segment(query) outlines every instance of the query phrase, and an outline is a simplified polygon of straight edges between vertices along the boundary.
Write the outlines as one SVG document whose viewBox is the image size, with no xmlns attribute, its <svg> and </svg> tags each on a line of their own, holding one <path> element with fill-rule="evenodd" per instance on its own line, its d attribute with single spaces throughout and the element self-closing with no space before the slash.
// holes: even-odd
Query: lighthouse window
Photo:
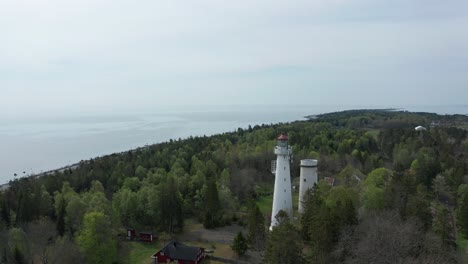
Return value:
<svg viewBox="0 0 468 264">
<path fill-rule="evenodd" d="M 284 178 L 284 181 L 286 181 L 286 178 Z"/>
<path fill-rule="evenodd" d="M 306 179 L 304 179 L 304 182 L 306 182 Z"/>
<path fill-rule="evenodd" d="M 284 192 L 286 192 L 286 189 L 284 189 Z"/>
<path fill-rule="evenodd" d="M 284 170 L 286 170 L 286 167 L 284 167 Z"/>
</svg>

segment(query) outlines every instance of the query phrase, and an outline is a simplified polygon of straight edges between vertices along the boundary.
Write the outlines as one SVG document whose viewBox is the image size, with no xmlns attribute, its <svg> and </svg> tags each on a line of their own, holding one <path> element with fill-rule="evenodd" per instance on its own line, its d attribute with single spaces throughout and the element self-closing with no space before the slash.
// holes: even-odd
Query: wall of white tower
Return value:
<svg viewBox="0 0 468 264">
<path fill-rule="evenodd" d="M 304 209 L 303 207 L 304 197 L 308 189 L 310 189 L 318 182 L 317 169 L 318 161 L 313 159 L 304 159 L 306 160 L 301 160 L 300 169 L 300 173 L 299 196 L 298 212 L 303 214 Z"/>
<path fill-rule="evenodd" d="M 275 154 L 277 154 L 274 191 L 270 230 L 279 223 L 275 217 L 281 209 L 286 212 L 292 219 L 293 215 L 292 194 L 291 189 L 290 164 L 291 147 L 275 147 Z"/>
</svg>

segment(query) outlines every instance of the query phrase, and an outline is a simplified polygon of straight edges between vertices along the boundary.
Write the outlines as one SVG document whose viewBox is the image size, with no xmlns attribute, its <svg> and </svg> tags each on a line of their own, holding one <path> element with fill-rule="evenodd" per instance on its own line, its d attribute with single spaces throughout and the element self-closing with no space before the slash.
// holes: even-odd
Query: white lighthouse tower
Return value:
<svg viewBox="0 0 468 264">
<path fill-rule="evenodd" d="M 274 226 L 278 225 L 277 219 L 275 218 L 279 211 L 281 210 L 285 211 L 292 219 L 293 213 L 290 172 L 290 161 L 292 153 L 292 149 L 288 143 L 288 138 L 285 133 L 281 133 L 281 135 L 279 136 L 277 145 L 274 150 L 274 152 L 277 156 L 275 174 L 275 181 L 272 210 L 270 231 Z"/>
<path fill-rule="evenodd" d="M 317 171 L 317 167 L 318 161 L 314 159 L 304 159 L 306 160 L 301 160 L 300 169 L 300 175 L 299 198 L 298 212 L 302 214 L 304 209 L 303 207 L 304 197 L 308 189 L 313 188 L 314 184 L 316 184 L 318 180 Z"/>
</svg>

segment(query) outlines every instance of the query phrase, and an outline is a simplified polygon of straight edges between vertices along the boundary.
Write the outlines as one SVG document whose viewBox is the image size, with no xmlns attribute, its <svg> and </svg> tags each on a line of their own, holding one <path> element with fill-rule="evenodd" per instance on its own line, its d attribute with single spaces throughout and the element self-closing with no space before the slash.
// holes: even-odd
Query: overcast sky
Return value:
<svg viewBox="0 0 468 264">
<path fill-rule="evenodd" d="M 7 115 L 17 112 L 77 111 L 81 109 L 144 108 L 175 105 L 262 104 L 350 104 L 355 105 L 468 104 L 468 0 L 297 0 L 248 0 L 244 1 L 192 0 L 0 0 L 0 112 Z"/>
</svg>

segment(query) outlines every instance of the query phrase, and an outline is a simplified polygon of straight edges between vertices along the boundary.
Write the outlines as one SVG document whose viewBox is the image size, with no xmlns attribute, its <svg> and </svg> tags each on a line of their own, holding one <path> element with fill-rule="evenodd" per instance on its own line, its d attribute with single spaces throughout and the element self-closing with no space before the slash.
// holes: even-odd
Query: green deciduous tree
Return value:
<svg viewBox="0 0 468 264">
<path fill-rule="evenodd" d="M 80 229 L 83 219 L 83 217 L 87 210 L 87 206 L 85 202 L 77 195 L 72 197 L 71 197 L 67 205 L 66 210 L 65 223 L 73 237 L 74 233 Z"/>
<path fill-rule="evenodd" d="M 81 248 L 85 254 L 87 263 L 105 264 L 112 263 L 116 260 L 117 252 L 116 242 L 113 240 L 110 220 L 101 212 L 92 212 L 85 214 L 83 222 L 83 228 L 77 237 L 77 243 Z"/>
<path fill-rule="evenodd" d="M 363 204 L 366 209 L 371 210 L 380 210 L 384 208 L 385 203 L 384 190 L 378 187 L 371 185 L 366 188 L 366 189 L 363 195 Z"/>
<path fill-rule="evenodd" d="M 362 197 L 363 201 L 364 208 L 371 210 L 380 210 L 384 208 L 385 204 L 385 198 L 384 194 L 385 192 L 385 188 L 392 176 L 392 172 L 387 169 L 383 168 L 379 168 L 370 172 L 363 184 L 364 186 L 364 193 Z"/>
</svg>

